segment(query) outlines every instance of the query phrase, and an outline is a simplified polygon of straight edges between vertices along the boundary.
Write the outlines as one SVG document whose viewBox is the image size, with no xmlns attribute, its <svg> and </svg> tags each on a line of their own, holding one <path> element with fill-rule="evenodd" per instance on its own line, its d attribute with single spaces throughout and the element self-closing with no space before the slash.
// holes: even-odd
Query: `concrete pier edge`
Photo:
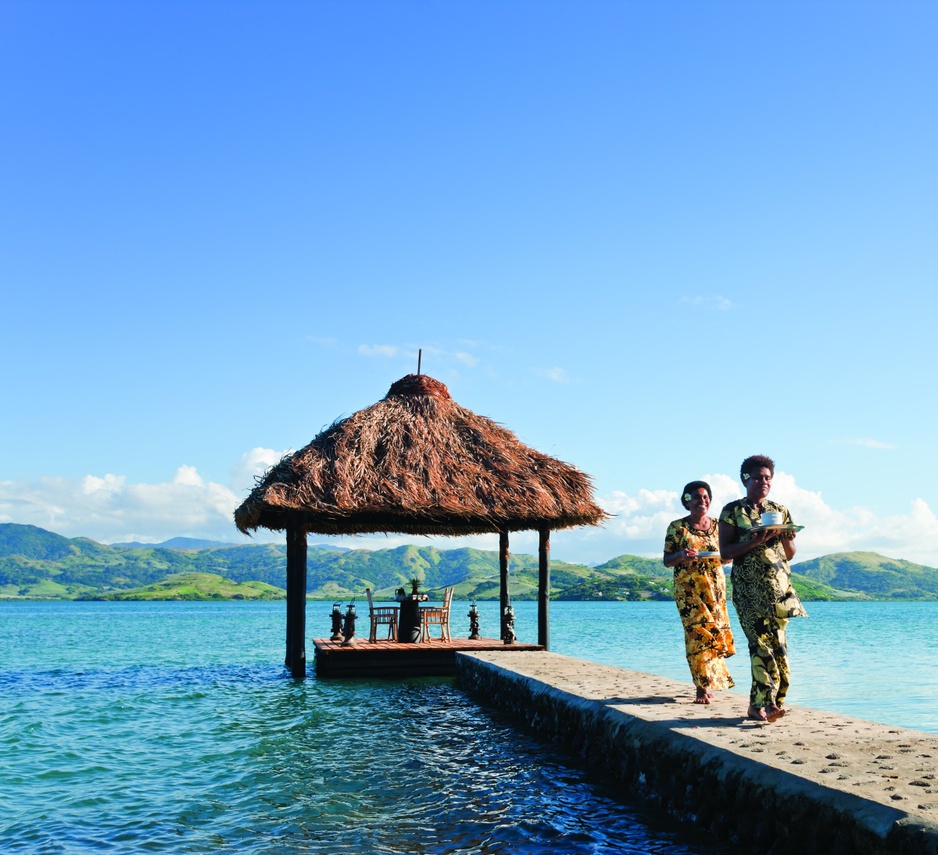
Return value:
<svg viewBox="0 0 938 855">
<path fill-rule="evenodd" d="M 827 855 L 938 855 L 938 802 L 914 805 L 919 793 L 938 793 L 934 765 L 938 760 L 938 737 L 800 708 L 771 726 L 745 721 L 745 699 L 725 696 L 711 707 L 690 703 L 691 685 L 546 652 L 505 654 L 496 652 L 457 654 L 457 683 L 479 702 L 516 715 L 546 740 L 558 742 L 627 787 L 630 792 L 665 810 L 680 821 L 755 854 L 820 853 Z M 798 757 L 797 751 L 809 752 L 810 764 Z"/>
</svg>

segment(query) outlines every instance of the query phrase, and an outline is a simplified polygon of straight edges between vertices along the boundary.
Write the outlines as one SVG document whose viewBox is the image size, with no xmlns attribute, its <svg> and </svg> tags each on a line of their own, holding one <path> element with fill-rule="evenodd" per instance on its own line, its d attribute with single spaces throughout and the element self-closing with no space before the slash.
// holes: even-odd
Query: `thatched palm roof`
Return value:
<svg viewBox="0 0 938 855">
<path fill-rule="evenodd" d="M 593 502 L 590 478 L 576 468 L 525 446 L 507 429 L 456 404 L 445 385 L 426 375 L 409 375 L 394 383 L 384 399 L 323 430 L 309 445 L 285 457 L 265 474 L 234 514 L 236 525 L 243 533 L 262 527 L 281 531 L 291 523 L 315 534 L 352 534 L 387 532 L 427 535 L 455 535 L 548 528 L 557 529 L 600 523 L 608 515 Z"/>
</svg>

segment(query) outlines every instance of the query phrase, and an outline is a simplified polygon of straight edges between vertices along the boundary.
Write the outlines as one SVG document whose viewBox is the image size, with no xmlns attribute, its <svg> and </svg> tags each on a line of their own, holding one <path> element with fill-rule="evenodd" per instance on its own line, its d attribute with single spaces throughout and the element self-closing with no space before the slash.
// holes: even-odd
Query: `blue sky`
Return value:
<svg viewBox="0 0 938 855">
<path fill-rule="evenodd" d="M 938 126 L 934 107 L 936 4 L 923 2 L 398 2 L 57 2 L 0 0 L 0 253 L 5 403 L 0 429 L 0 519 L 108 542 L 189 536 L 239 542 L 230 516 L 264 468 L 312 439 L 325 425 L 381 399 L 392 382 L 422 365 L 460 404 L 510 427 L 522 441 L 590 473 L 599 502 L 616 516 L 606 527 L 555 533 L 553 556 L 593 563 L 624 553 L 659 555 L 667 522 L 682 514 L 676 495 L 691 478 L 710 479 L 716 506 L 740 495 L 739 464 L 748 453 L 767 453 L 778 462 L 774 493 L 803 525 L 798 558 L 863 549 L 938 567 L 934 373 Z M 406 541 L 392 536 L 342 542 L 376 549 Z M 528 537 L 515 536 L 515 551 L 532 549 Z"/>
</svg>

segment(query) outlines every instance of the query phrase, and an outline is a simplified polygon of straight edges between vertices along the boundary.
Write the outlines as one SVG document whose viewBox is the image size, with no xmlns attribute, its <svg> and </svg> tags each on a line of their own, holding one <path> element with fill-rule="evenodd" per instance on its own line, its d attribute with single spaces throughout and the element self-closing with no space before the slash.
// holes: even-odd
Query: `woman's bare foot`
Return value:
<svg viewBox="0 0 938 855">
<path fill-rule="evenodd" d="M 696 697 L 694 701 L 695 704 L 710 704 L 712 701 L 712 695 L 708 690 L 698 687 L 696 690 Z"/>
<path fill-rule="evenodd" d="M 763 708 L 751 705 L 748 710 L 747 714 L 748 718 L 758 721 L 766 722 L 770 720 Z"/>
<path fill-rule="evenodd" d="M 773 706 L 766 709 L 767 720 L 770 722 L 776 721 L 785 715 L 785 710 L 777 706 Z"/>
</svg>

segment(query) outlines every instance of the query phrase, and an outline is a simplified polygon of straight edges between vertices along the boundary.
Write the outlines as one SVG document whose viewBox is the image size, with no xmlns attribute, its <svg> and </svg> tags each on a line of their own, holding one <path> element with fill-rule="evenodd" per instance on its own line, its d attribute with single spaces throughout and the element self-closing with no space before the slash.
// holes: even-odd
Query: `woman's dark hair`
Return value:
<svg viewBox="0 0 938 855">
<path fill-rule="evenodd" d="M 748 481 L 751 474 L 754 470 L 761 468 L 768 468 L 774 477 L 774 471 L 775 465 L 772 459 L 764 455 L 752 455 L 744 460 L 740 468 L 740 473 L 741 479 L 744 484 Z"/>
<path fill-rule="evenodd" d="M 689 509 L 690 504 L 689 500 L 685 500 L 685 496 L 687 496 L 693 492 L 701 488 L 705 489 L 712 502 L 712 491 L 710 485 L 706 482 L 698 480 L 689 483 L 684 487 L 681 496 L 681 503 L 685 509 Z"/>
</svg>

